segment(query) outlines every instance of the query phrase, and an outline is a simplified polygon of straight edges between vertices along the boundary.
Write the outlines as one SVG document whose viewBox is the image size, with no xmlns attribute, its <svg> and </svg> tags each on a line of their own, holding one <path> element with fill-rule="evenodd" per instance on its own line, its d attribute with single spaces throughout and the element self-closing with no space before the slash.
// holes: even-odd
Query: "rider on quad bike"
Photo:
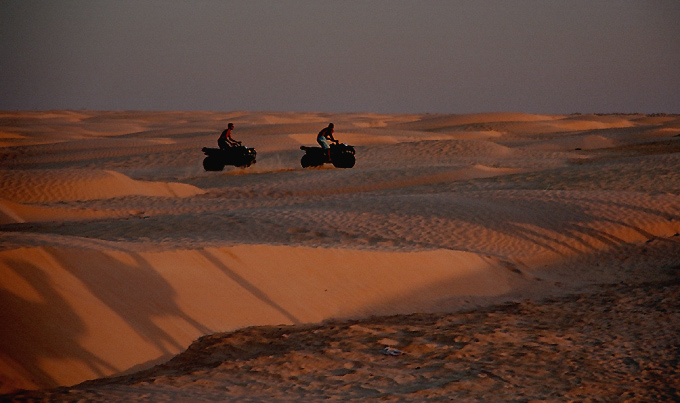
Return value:
<svg viewBox="0 0 680 403">
<path fill-rule="evenodd" d="M 338 141 L 334 139 L 333 135 L 334 129 L 334 124 L 329 122 L 329 125 L 325 128 L 320 131 L 317 136 L 317 141 L 325 151 L 327 155 L 327 161 L 331 163 L 330 145 L 329 140 L 333 142 L 338 143 Z"/>
<path fill-rule="evenodd" d="M 202 151 L 206 156 L 203 161 L 203 166 L 206 171 L 220 171 L 224 169 L 225 165 L 233 165 L 238 167 L 245 168 L 256 162 L 256 153 L 255 149 L 243 146 L 241 142 L 234 140 L 231 136 L 231 132 L 234 127 L 233 123 L 229 123 L 227 128 L 221 134 L 217 141 L 219 148 L 202 147 Z"/>
<path fill-rule="evenodd" d="M 355 164 L 355 150 L 353 146 L 341 143 L 333 137 L 333 132 L 334 126 L 332 122 L 327 127 L 320 131 L 317 137 L 317 141 L 321 147 L 311 147 L 303 145 L 299 148 L 306 152 L 302 157 L 300 163 L 303 168 L 323 166 L 326 163 L 331 163 L 338 168 L 352 168 Z"/>
</svg>

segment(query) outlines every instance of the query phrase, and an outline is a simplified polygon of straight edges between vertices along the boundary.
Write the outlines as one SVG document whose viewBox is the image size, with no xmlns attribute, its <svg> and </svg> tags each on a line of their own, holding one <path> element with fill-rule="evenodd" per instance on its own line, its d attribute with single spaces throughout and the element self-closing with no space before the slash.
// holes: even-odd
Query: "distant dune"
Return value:
<svg viewBox="0 0 680 403">
<path fill-rule="evenodd" d="M 678 380 L 680 237 L 680 121 L 679 115 L 536 115 L 517 113 L 458 115 L 405 115 L 243 112 L 121 112 L 55 111 L 0 113 L 0 389 L 10 399 L 125 401 L 386 399 L 419 401 L 447 397 L 463 400 L 518 399 L 674 400 L 680 398 Z M 315 145 L 316 133 L 333 121 L 337 138 L 356 147 L 356 166 L 350 169 L 300 167 L 301 145 Z M 221 172 L 204 172 L 202 147 L 213 147 L 228 121 L 237 125 L 232 136 L 258 151 L 256 163 L 247 169 L 227 167 Z"/>
</svg>

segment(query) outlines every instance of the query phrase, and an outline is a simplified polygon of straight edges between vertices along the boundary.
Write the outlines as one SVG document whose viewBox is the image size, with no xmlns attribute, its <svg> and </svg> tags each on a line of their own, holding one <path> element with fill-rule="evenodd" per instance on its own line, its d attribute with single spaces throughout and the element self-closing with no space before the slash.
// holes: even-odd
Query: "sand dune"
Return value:
<svg viewBox="0 0 680 403">
<path fill-rule="evenodd" d="M 591 393 L 601 400 L 615 400 L 625 393 L 624 380 L 644 400 L 676 394 L 678 385 L 662 378 L 634 376 L 633 367 L 651 369 L 677 359 L 679 311 L 672 303 L 680 262 L 680 117 L 672 115 L 535 115 L 516 113 L 461 115 L 404 115 L 253 112 L 50 112 L 0 112 L 0 300 L 5 308 L 0 315 L 0 393 L 41 389 L 7 397 L 115 401 L 135 399 L 163 400 L 338 399 L 381 398 L 420 401 L 432 398 L 487 398 L 505 383 L 508 398 L 579 399 Z M 336 138 L 356 146 L 357 165 L 351 169 L 299 167 L 300 145 L 314 145 L 316 133 L 330 122 L 336 125 Z M 235 122 L 234 137 L 259 150 L 256 164 L 246 169 L 227 167 L 223 172 L 204 172 L 200 147 L 213 145 L 227 122 Z M 585 373 L 607 368 L 627 375 L 584 381 Z M 606 346 L 610 349 L 582 365 L 588 346 Z M 560 310 L 587 319 L 589 324 L 562 321 Z M 645 324 L 645 314 L 668 324 L 662 329 Z M 635 331 L 635 338 L 624 342 L 611 332 Z M 83 381 L 122 374 L 126 376 L 74 386 Z M 609 312 L 601 301 L 631 308 Z M 383 348 L 400 350 L 405 355 L 384 355 Z M 266 372 L 279 374 L 276 381 L 259 377 Z M 163 366 L 154 368 L 190 347 L 189 351 Z M 627 351 L 632 344 L 653 347 Z M 544 322 L 539 331 L 526 324 Z M 664 377 L 678 374 L 663 368 Z"/>
<path fill-rule="evenodd" d="M 173 183 L 136 181 L 124 175 L 114 171 L 82 170 L 36 170 L 26 171 L 12 170 L 3 173 L 3 181 L 1 190 L 5 198 L 15 202 L 38 203 L 62 201 L 104 199 L 134 195 L 174 197 L 188 197 L 202 193 L 201 190 L 187 184 Z"/>
</svg>

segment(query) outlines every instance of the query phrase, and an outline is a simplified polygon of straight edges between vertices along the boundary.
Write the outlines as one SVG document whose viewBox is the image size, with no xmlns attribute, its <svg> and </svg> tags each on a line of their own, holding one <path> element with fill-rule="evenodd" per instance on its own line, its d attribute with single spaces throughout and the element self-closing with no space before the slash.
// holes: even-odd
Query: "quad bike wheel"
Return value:
<svg viewBox="0 0 680 403">
<path fill-rule="evenodd" d="M 355 164 L 356 161 L 354 155 L 349 154 L 345 154 L 345 155 L 338 156 L 332 159 L 332 163 L 335 167 L 340 168 L 352 168 Z"/>
<path fill-rule="evenodd" d="M 302 156 L 301 161 L 301 165 L 303 168 L 307 168 L 313 166 L 314 166 L 312 159 L 309 155 L 306 154 Z"/>
<path fill-rule="evenodd" d="M 203 166 L 206 171 L 221 171 L 224 169 L 224 165 L 222 162 L 215 158 L 209 156 L 203 159 Z"/>
</svg>

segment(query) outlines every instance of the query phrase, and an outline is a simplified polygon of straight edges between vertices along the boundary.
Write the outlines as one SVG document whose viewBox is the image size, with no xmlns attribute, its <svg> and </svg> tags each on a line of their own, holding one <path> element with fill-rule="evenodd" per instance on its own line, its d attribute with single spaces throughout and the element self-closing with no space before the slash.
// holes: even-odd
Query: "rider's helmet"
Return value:
<svg viewBox="0 0 680 403">
<path fill-rule="evenodd" d="M 332 129 L 333 127 L 334 129 L 334 124 L 333 123 L 329 123 L 328 127 Z"/>
<path fill-rule="evenodd" d="M 229 123 L 228 126 L 229 129 L 233 129 L 234 127 L 233 123 Z"/>
</svg>

